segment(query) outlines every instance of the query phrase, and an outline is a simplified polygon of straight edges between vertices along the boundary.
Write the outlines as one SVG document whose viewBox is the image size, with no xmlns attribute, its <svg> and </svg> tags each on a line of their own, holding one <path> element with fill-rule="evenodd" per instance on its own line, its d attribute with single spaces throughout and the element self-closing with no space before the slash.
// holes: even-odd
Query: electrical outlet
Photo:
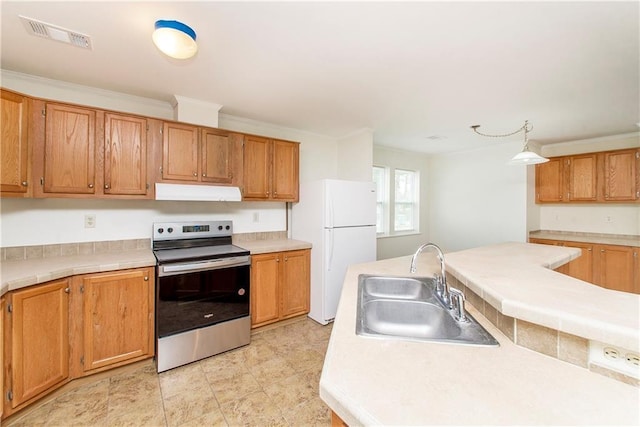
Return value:
<svg viewBox="0 0 640 427">
<path fill-rule="evenodd" d="M 626 362 L 631 365 L 636 367 L 640 366 L 640 355 L 633 353 L 627 353 L 625 356 Z"/>
<path fill-rule="evenodd" d="M 254 223 L 258 223 L 259 221 L 259 212 L 253 212 L 253 221 Z"/>
<path fill-rule="evenodd" d="M 612 217 L 610 216 L 606 216 L 605 219 L 605 223 L 612 223 L 613 221 Z"/>
<path fill-rule="evenodd" d="M 84 219 L 84 227 L 87 228 L 95 228 L 96 224 L 96 215 L 94 214 L 85 214 Z"/>
<path fill-rule="evenodd" d="M 603 351 L 604 357 L 609 358 L 607 359 L 615 360 L 619 359 L 620 355 L 617 349 L 610 347 L 605 347 Z"/>
<path fill-rule="evenodd" d="M 589 341 L 589 364 L 593 364 L 612 371 L 618 372 L 640 380 L 640 356 L 637 352 L 596 341 Z"/>
</svg>

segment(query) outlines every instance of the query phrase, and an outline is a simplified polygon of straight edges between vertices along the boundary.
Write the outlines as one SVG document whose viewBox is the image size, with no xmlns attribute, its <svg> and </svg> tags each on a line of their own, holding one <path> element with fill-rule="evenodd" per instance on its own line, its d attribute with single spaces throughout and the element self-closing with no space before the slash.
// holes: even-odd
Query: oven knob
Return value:
<svg viewBox="0 0 640 427">
<path fill-rule="evenodd" d="M 163 228 L 159 228 L 158 231 L 159 234 L 161 234 L 165 231 L 164 230 Z"/>
<path fill-rule="evenodd" d="M 245 294 L 245 290 L 244 288 L 240 288 L 238 291 L 238 295 L 243 296 Z"/>
<path fill-rule="evenodd" d="M 230 226 L 228 224 L 225 228 L 226 230 L 230 230 Z"/>
<path fill-rule="evenodd" d="M 167 231 L 170 233 L 174 232 L 173 231 L 173 228 L 169 227 Z"/>
<path fill-rule="evenodd" d="M 223 226 L 219 225 L 218 227 L 218 231 L 219 229 L 221 231 L 223 228 Z"/>
</svg>

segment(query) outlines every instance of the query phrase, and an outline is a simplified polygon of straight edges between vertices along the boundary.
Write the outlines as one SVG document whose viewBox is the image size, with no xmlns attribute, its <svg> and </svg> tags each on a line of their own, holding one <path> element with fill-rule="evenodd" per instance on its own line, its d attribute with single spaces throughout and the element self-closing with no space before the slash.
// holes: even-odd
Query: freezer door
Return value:
<svg viewBox="0 0 640 427">
<path fill-rule="evenodd" d="M 336 180 L 325 180 L 325 228 L 371 225 L 376 225 L 376 197 L 375 186 L 373 182 L 367 182 Z"/>
<path fill-rule="evenodd" d="M 364 227 L 351 227 L 325 230 L 326 247 L 324 264 L 325 270 L 323 315 L 325 322 L 335 317 L 348 265 L 376 261 L 376 230 L 374 225 Z"/>
</svg>

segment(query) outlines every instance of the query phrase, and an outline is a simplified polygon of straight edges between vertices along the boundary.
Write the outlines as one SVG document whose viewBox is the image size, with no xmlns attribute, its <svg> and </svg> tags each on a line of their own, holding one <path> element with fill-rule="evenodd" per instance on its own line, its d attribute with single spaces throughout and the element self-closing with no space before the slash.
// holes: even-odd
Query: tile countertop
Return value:
<svg viewBox="0 0 640 427">
<path fill-rule="evenodd" d="M 155 266 L 156 260 L 151 249 L 146 249 L 85 255 L 77 255 L 10 261 L 3 261 L 0 265 L 0 296 L 9 291 L 61 278 L 75 275 L 151 266 Z M 254 254 L 303 249 L 310 249 L 312 245 L 307 242 L 289 239 L 279 239 L 275 240 L 264 240 L 233 242 Z"/>
<path fill-rule="evenodd" d="M 9 291 L 61 278 L 82 274 L 155 266 L 156 260 L 151 249 L 145 249 L 85 255 L 55 256 L 56 257 L 9 261 L 3 261 L 0 265 L 1 282 L 0 287 L 0 296 Z"/>
<path fill-rule="evenodd" d="M 576 242 L 604 244 L 640 247 L 640 236 L 636 235 L 627 235 L 605 234 L 593 233 L 573 232 L 563 231 L 539 230 L 528 233 L 530 238 L 571 241 Z"/>
<path fill-rule="evenodd" d="M 252 240 L 234 241 L 233 243 L 238 246 L 249 250 L 252 255 L 257 254 L 306 249 L 311 249 L 312 244 L 308 242 L 291 239 L 278 239 L 276 240 L 258 240 L 250 241 Z"/>
<path fill-rule="evenodd" d="M 468 310 L 500 343 L 500 347 L 480 347 L 359 337 L 355 333 L 358 274 L 408 275 L 410 256 L 351 266 L 347 273 L 320 380 L 320 396 L 349 425 L 376 425 L 479 424 L 483 425 L 514 424 L 612 424 L 635 425 L 640 423 L 639 401 L 640 389 L 557 359 L 517 346 L 472 307 Z M 589 287 L 600 288 L 547 270 L 577 257 L 575 249 L 522 243 L 506 243 L 445 254 L 448 270 L 472 289 L 482 290 L 505 310 L 528 315 L 532 311 L 540 321 L 546 317 L 572 320 L 588 334 L 601 327 L 618 332 L 627 340 L 631 334 L 638 343 L 638 315 L 640 296 L 612 291 L 582 294 Z M 417 275 L 425 275 L 426 256 L 421 256 Z M 583 318 L 589 301 L 592 312 Z M 602 307 L 616 307 L 611 314 Z"/>
</svg>

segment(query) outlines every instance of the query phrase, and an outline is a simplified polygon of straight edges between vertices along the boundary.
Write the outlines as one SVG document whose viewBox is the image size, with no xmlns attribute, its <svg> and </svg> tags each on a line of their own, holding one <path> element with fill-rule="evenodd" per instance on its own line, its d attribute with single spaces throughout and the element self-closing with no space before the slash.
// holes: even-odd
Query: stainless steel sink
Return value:
<svg viewBox="0 0 640 427">
<path fill-rule="evenodd" d="M 453 314 L 435 295 L 435 282 L 433 278 L 423 277 L 409 277 L 366 275 L 359 275 L 358 280 L 358 299 L 356 333 L 361 336 L 391 339 L 402 339 L 414 341 L 426 341 L 485 346 L 496 346 L 500 344 L 468 312 L 464 321 L 456 320 Z"/>
</svg>

